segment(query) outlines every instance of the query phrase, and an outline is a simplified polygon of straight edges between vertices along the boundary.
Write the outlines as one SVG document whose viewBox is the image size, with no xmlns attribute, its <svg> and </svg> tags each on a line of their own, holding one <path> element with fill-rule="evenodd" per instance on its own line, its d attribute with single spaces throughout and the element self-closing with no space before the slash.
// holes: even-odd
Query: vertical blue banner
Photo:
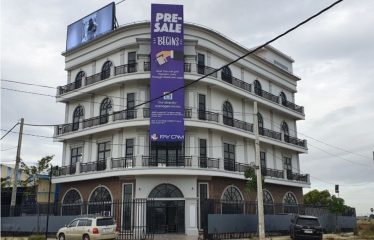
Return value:
<svg viewBox="0 0 374 240">
<path fill-rule="evenodd" d="M 183 40 L 184 36 L 183 27 L 183 5 L 152 4 L 151 17 L 151 69 L 150 92 L 150 98 L 153 99 L 168 93 L 170 94 L 151 102 L 150 107 L 150 138 L 152 142 L 171 142 L 184 141 L 184 92 L 182 89 L 178 91 L 171 93 L 170 92 L 180 87 L 184 86 L 184 45 Z"/>
</svg>

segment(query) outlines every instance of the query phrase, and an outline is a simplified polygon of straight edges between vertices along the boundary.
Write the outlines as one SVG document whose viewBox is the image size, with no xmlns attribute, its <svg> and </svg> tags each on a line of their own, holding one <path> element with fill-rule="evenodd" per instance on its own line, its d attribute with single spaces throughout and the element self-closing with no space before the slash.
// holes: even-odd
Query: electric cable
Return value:
<svg viewBox="0 0 374 240">
<path fill-rule="evenodd" d="M 7 136 L 7 133 L 8 135 L 10 131 L 11 132 L 19 123 L 18 122 L 9 130 L 5 130 L 7 131 L 0 139 L 1 140 Z"/>
<path fill-rule="evenodd" d="M 0 151 L 6 151 L 14 149 L 18 148 L 16 147 L 18 146 L 13 146 L 15 147 L 11 147 L 6 149 L 1 149 Z"/>
</svg>

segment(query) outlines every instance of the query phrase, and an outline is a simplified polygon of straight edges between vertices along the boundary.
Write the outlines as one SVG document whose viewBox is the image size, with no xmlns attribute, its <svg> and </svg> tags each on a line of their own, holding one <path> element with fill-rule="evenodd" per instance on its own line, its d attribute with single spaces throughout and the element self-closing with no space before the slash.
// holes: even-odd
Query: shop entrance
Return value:
<svg viewBox="0 0 374 240">
<path fill-rule="evenodd" d="M 160 184 L 152 190 L 149 195 L 149 199 L 153 199 L 147 202 L 147 227 L 151 232 L 160 234 L 165 233 L 185 233 L 185 203 L 182 192 L 176 187 L 170 184 Z"/>
</svg>

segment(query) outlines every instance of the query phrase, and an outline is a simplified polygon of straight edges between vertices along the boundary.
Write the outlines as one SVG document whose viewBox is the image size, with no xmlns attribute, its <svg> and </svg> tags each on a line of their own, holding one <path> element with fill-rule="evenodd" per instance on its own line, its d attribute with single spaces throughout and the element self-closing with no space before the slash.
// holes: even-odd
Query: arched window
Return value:
<svg viewBox="0 0 374 240">
<path fill-rule="evenodd" d="M 107 61 L 103 64 L 101 72 L 101 80 L 106 79 L 110 77 L 110 72 L 112 65 L 113 65 L 111 61 Z"/>
<path fill-rule="evenodd" d="M 262 87 L 259 81 L 257 80 L 255 80 L 254 83 L 254 90 L 256 95 L 262 96 Z"/>
<path fill-rule="evenodd" d="M 263 192 L 264 211 L 265 214 L 274 214 L 274 202 L 273 198 L 268 190 L 264 189 Z"/>
<path fill-rule="evenodd" d="M 287 192 L 284 197 L 283 200 L 284 213 L 298 213 L 298 204 L 296 198 L 294 194 L 290 192 Z"/>
<path fill-rule="evenodd" d="M 112 209 L 112 198 L 110 193 L 108 189 L 105 187 L 100 186 L 95 189 L 91 194 L 88 204 L 88 214 L 94 214 L 111 215 Z"/>
<path fill-rule="evenodd" d="M 81 87 L 82 86 L 82 82 L 84 75 L 85 77 L 85 72 L 83 71 L 79 71 L 75 78 L 74 88 L 75 87 L 74 89 L 77 89 Z"/>
<path fill-rule="evenodd" d="M 223 67 L 223 68 L 221 72 L 221 79 L 227 82 L 232 83 L 232 74 L 230 68 L 227 66 Z"/>
<path fill-rule="evenodd" d="M 281 104 L 284 106 L 287 106 L 287 98 L 284 92 L 281 92 L 280 95 L 281 100 Z"/>
<path fill-rule="evenodd" d="M 244 209 L 244 204 L 242 195 L 240 191 L 237 187 L 233 186 L 228 186 L 223 193 L 221 198 L 222 202 L 222 214 L 239 214 L 243 213 Z"/>
<path fill-rule="evenodd" d="M 175 186 L 171 184 L 161 184 L 157 186 L 150 192 L 150 193 L 148 197 L 151 198 L 182 198 L 184 197 L 181 191 Z"/>
<path fill-rule="evenodd" d="M 84 117 L 84 110 L 82 106 L 77 106 L 79 107 L 76 107 L 73 113 L 73 121 L 72 130 L 75 131 L 79 129 L 79 123 L 80 119 L 83 119 Z"/>
<path fill-rule="evenodd" d="M 227 101 L 225 101 L 223 105 L 223 123 L 226 125 L 233 126 L 233 109 L 231 103 Z"/>
<path fill-rule="evenodd" d="M 284 141 L 288 142 L 290 141 L 289 138 L 289 131 L 288 124 L 284 121 L 283 120 L 281 127 L 282 132 L 284 136 Z"/>
<path fill-rule="evenodd" d="M 109 114 L 112 109 L 112 103 L 110 99 L 109 98 L 105 98 L 102 102 L 100 106 L 100 124 L 104 124 L 108 122 Z"/>
<path fill-rule="evenodd" d="M 62 204 L 61 214 L 64 215 L 81 215 L 82 213 L 82 200 L 81 196 L 77 190 L 73 189 L 70 189 L 65 195 L 63 199 Z"/>
<path fill-rule="evenodd" d="M 263 119 L 262 115 L 258 112 L 257 114 L 258 122 L 258 130 L 260 135 L 264 135 L 264 128 Z"/>
</svg>

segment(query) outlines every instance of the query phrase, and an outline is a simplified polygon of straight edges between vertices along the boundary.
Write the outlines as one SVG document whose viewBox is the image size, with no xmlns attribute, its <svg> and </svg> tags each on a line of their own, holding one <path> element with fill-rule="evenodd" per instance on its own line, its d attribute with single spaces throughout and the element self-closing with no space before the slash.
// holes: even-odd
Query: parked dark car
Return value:
<svg viewBox="0 0 374 240">
<path fill-rule="evenodd" d="M 323 236 L 323 229 L 319 222 L 318 218 L 313 216 L 300 215 L 296 215 L 291 221 L 290 231 L 290 235 L 293 240 L 300 239 L 315 239 L 322 240 Z"/>
</svg>

